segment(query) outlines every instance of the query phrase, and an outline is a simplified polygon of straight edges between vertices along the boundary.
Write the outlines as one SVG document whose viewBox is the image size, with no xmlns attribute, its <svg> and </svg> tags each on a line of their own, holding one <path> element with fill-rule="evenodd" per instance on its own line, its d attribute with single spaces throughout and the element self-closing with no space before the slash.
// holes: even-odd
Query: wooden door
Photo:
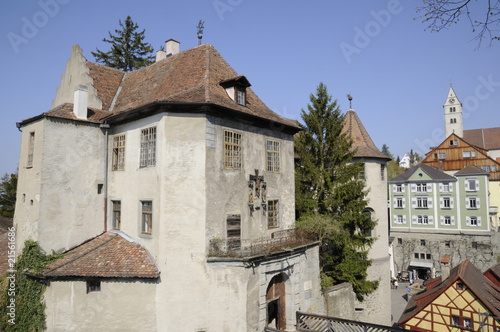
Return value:
<svg viewBox="0 0 500 332">
<path fill-rule="evenodd" d="M 286 314 L 285 281 L 282 274 L 280 274 L 272 278 L 267 288 L 266 297 L 267 309 L 267 313 L 266 326 L 275 328 L 283 331 L 286 327 Z"/>
</svg>

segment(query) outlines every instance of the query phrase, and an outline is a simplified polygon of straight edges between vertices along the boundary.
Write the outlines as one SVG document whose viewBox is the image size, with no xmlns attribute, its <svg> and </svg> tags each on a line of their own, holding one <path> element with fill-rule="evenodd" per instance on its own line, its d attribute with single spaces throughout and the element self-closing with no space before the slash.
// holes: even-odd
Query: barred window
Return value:
<svg viewBox="0 0 500 332">
<path fill-rule="evenodd" d="M 112 216 L 112 228 L 118 230 L 120 229 L 121 223 L 121 201 L 112 201 L 112 209 L 113 207 Z"/>
<path fill-rule="evenodd" d="M 113 171 L 118 170 L 124 170 L 125 152 L 125 135 L 119 135 L 113 137 L 113 148 L 112 165 L 112 169 Z"/>
<path fill-rule="evenodd" d="M 152 220 L 153 216 L 152 205 L 152 201 L 143 201 L 141 202 L 142 206 L 142 214 L 141 229 L 141 233 L 144 234 L 151 234 L 152 232 Z"/>
<path fill-rule="evenodd" d="M 277 172 L 276 173 L 280 172 L 280 143 L 279 141 L 271 140 L 267 140 L 266 143 L 267 165 L 267 171 L 273 172 Z"/>
<path fill-rule="evenodd" d="M 30 132 L 29 142 L 28 151 L 27 167 L 29 168 L 33 167 L 33 162 L 34 146 L 35 136 L 35 132 Z"/>
<path fill-rule="evenodd" d="M 241 138 L 241 134 L 228 130 L 224 130 L 224 167 L 230 169 L 241 169 L 242 165 L 242 153 Z"/>
<path fill-rule="evenodd" d="M 279 226 L 279 200 L 269 200 L 268 203 L 268 228 L 275 228 Z"/>
<path fill-rule="evenodd" d="M 149 127 L 151 128 L 141 129 L 141 141 L 140 162 L 140 167 L 146 167 L 155 166 L 156 160 L 156 127 Z"/>
</svg>

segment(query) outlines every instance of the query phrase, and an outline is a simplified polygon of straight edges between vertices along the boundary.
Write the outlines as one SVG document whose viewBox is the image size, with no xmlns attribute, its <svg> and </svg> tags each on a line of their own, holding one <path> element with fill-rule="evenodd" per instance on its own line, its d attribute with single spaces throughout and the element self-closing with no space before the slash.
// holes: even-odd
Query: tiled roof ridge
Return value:
<svg viewBox="0 0 500 332">
<path fill-rule="evenodd" d="M 115 235 L 113 235 L 107 240 L 103 241 L 103 243 L 91 248 L 85 252 L 81 253 L 80 255 L 76 255 L 70 260 L 53 268 L 49 269 L 44 272 L 46 274 L 58 269 L 75 261 L 76 260 L 85 256 L 113 240 L 118 234 L 115 233 Z M 80 244 L 65 251 L 64 254 L 76 249 L 93 240 L 108 233 L 113 234 L 108 232 L 104 232 L 94 237 L 87 240 Z"/>
</svg>

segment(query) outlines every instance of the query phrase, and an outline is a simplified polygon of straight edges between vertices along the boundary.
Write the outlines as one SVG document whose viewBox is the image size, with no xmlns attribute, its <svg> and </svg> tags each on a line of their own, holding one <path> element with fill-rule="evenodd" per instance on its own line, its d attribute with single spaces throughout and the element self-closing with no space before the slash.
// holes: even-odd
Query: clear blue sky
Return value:
<svg viewBox="0 0 500 332">
<path fill-rule="evenodd" d="M 100 41 L 128 15 L 146 31 L 147 41 L 158 50 L 169 37 L 181 41 L 181 51 L 197 45 L 196 26 L 201 18 L 205 23 L 203 42 L 212 44 L 235 70 L 249 79 L 253 89 L 270 108 L 289 118 L 300 119 L 300 111 L 306 107 L 319 82 L 324 82 L 344 113 L 349 109 L 348 92 L 354 97 L 353 106 L 377 146 L 388 145 L 392 154 L 401 156 L 411 149 L 423 154 L 429 145 L 440 143 L 443 138 L 443 106 L 451 82 L 466 111 L 464 129 L 500 127 L 500 42 L 476 50 L 477 44 L 466 20 L 448 30 L 437 33 L 428 32 L 417 17 L 415 9 L 421 2 L 405 0 L 377 1 L 214 0 L 152 1 L 41 0 L 37 1 L 1 1 L 0 6 L 0 59 L 2 64 L 0 93 L 1 103 L 0 140 L 0 174 L 15 172 L 19 157 L 20 135 L 14 123 L 49 110 L 72 46 L 79 43 L 89 61 L 94 61 L 91 53 L 96 47 L 107 51 L 108 45 Z"/>
</svg>

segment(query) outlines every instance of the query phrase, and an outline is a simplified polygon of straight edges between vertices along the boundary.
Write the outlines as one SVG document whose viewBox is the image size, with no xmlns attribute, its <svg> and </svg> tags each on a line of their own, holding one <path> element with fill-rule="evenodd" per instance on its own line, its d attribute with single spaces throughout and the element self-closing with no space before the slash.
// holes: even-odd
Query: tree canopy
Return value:
<svg viewBox="0 0 500 332">
<path fill-rule="evenodd" d="M 423 6 L 417 7 L 417 13 L 423 12 L 422 18 L 422 22 L 428 24 L 427 28 L 434 32 L 440 31 L 458 23 L 461 19 L 465 19 L 470 25 L 473 32 L 477 33 L 476 37 L 479 47 L 484 39 L 489 41 L 489 46 L 495 40 L 500 40 L 500 34 L 498 28 L 500 24 L 500 1 L 482 1 L 460 0 L 426 0 Z"/>
<path fill-rule="evenodd" d="M 295 144 L 297 158 L 295 170 L 296 178 L 296 192 L 297 226 L 315 235 L 320 242 L 320 262 L 322 273 L 322 286 L 326 287 L 343 282 L 351 282 L 359 299 L 377 288 L 377 282 L 368 281 L 366 269 L 371 265 L 367 252 L 374 240 L 370 235 L 376 223 L 363 212 L 367 206 L 365 184 L 362 176 L 364 167 L 362 163 L 354 161 L 355 152 L 352 148 L 352 140 L 343 130 L 344 116 L 337 104 L 328 93 L 327 87 L 320 82 L 315 95 L 311 94 L 307 111 L 301 110 L 303 131 L 296 135 Z"/>
<path fill-rule="evenodd" d="M 144 42 L 145 36 L 145 30 L 138 31 L 138 24 L 133 22 L 131 17 L 128 15 L 124 22 L 119 21 L 120 29 L 115 29 L 115 36 L 108 31 L 109 39 L 105 38 L 101 41 L 111 44 L 111 49 L 107 53 L 96 48 L 96 52 L 91 52 L 96 61 L 110 67 L 126 71 L 132 71 L 149 65 L 154 62 L 153 47 L 148 43 Z"/>
<path fill-rule="evenodd" d="M 14 213 L 16 200 L 17 184 L 17 173 L 12 174 L 6 174 L 1 178 L 0 187 L 0 215 L 9 218 L 14 218 Z"/>
</svg>

